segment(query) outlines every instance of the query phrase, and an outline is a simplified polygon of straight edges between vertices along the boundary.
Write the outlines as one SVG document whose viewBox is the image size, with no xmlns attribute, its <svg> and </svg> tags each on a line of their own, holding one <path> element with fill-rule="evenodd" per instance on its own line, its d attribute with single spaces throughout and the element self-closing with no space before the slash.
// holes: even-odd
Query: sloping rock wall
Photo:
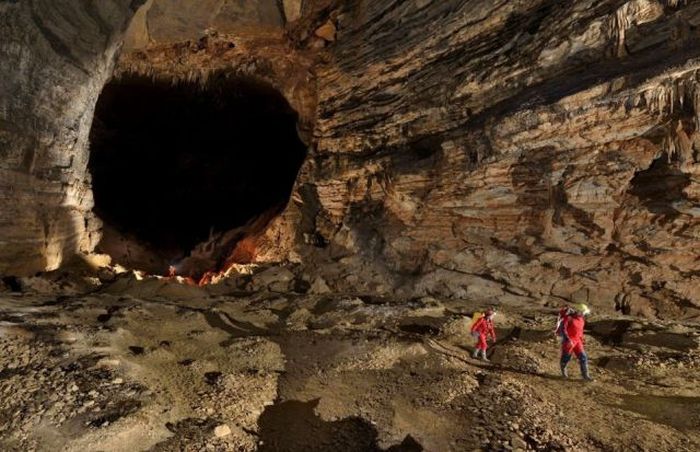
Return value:
<svg viewBox="0 0 700 452">
<path fill-rule="evenodd" d="M 303 134 L 312 147 L 286 214 L 277 220 L 257 246 L 259 260 L 289 259 L 301 262 L 334 289 L 405 295 L 435 294 L 492 301 L 555 302 L 574 300 L 643 315 L 696 315 L 700 304 L 700 151 L 697 89 L 700 65 L 700 3 L 680 0 L 438 0 L 335 0 L 264 2 L 188 2 L 180 0 L 151 0 L 136 14 L 126 44 L 135 50 L 122 59 L 122 69 L 173 77 L 199 77 L 210 68 L 247 68 L 270 79 L 301 112 Z M 141 2 L 106 1 L 89 8 L 77 1 L 0 2 L 0 25 L 9 38 L 0 42 L 1 69 L 0 188 L 0 272 L 29 272 L 58 266 L 64 254 L 93 247 L 98 225 L 89 212 L 91 197 L 85 171 L 87 134 L 95 100 L 108 74 L 123 30 Z"/>
<path fill-rule="evenodd" d="M 107 0 L 96 2 L 83 2 L 67 0 L 0 1 L 0 207 L 0 274 L 25 274 L 58 267 L 66 256 L 71 256 L 81 249 L 88 250 L 94 245 L 95 233 L 99 226 L 91 214 L 92 200 L 86 169 L 88 159 L 87 142 L 95 102 L 105 81 L 111 74 L 114 56 L 130 18 L 142 2 L 137 0 Z"/>
<path fill-rule="evenodd" d="M 315 138 L 318 153 L 306 168 L 308 181 L 299 188 L 301 209 L 312 213 L 304 232 L 308 242 L 320 243 L 332 262 L 364 262 L 332 275 L 341 286 L 402 291 L 407 285 L 406 278 L 395 278 L 393 288 L 358 274 L 359 269 L 372 267 L 379 281 L 389 274 L 416 275 L 410 284 L 416 292 L 475 297 L 487 300 L 578 300 L 641 314 L 678 313 L 700 303 L 700 159 L 697 126 L 697 83 L 700 6 L 694 2 L 642 0 L 626 1 L 394 1 L 353 2 L 336 10 L 337 41 L 330 47 L 329 63 L 317 67 L 319 105 Z"/>
</svg>

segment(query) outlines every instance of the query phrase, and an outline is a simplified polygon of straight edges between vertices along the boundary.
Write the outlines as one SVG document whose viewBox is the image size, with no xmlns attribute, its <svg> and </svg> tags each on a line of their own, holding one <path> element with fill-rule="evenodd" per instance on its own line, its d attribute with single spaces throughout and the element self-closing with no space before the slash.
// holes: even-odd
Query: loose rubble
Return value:
<svg viewBox="0 0 700 452">
<path fill-rule="evenodd" d="M 558 378 L 558 345 L 551 331 L 555 310 L 545 307 L 501 306 L 496 324 L 499 337 L 489 364 L 471 359 L 470 314 L 482 306 L 471 301 L 428 297 L 412 300 L 354 294 L 295 293 L 294 276 L 277 270 L 249 276 L 243 286 L 222 284 L 196 288 L 173 279 L 120 277 L 90 294 L 53 297 L 45 293 L 2 293 L 0 304 L 0 449 L 9 451 L 42 450 L 174 451 L 179 450 L 594 450 L 696 450 L 700 445 L 700 381 L 697 372 L 700 361 L 700 328 L 696 324 L 643 321 L 620 315 L 594 314 L 589 321 L 587 343 L 596 382 L 583 383 L 574 369 L 568 382 Z"/>
</svg>

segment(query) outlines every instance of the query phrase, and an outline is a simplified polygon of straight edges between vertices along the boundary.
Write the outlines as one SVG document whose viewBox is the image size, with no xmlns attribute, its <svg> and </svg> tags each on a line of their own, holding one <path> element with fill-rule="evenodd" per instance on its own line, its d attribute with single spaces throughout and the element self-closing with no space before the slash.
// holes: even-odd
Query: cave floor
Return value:
<svg viewBox="0 0 700 452">
<path fill-rule="evenodd" d="M 591 316 L 587 341 L 595 382 L 582 383 L 575 361 L 570 365 L 571 380 L 558 378 L 558 345 L 552 334 L 554 309 L 521 306 L 503 310 L 496 319 L 500 337 L 487 364 L 470 358 L 469 313 L 480 308 L 465 301 L 447 301 L 425 298 L 407 304 L 384 298 L 336 294 L 316 295 L 268 292 L 224 294 L 172 283 L 162 284 L 157 292 L 140 290 L 138 285 L 71 296 L 0 294 L 0 450 L 95 451 L 266 450 L 270 451 L 473 450 L 700 450 L 700 325 L 649 322 L 631 318 Z"/>
</svg>

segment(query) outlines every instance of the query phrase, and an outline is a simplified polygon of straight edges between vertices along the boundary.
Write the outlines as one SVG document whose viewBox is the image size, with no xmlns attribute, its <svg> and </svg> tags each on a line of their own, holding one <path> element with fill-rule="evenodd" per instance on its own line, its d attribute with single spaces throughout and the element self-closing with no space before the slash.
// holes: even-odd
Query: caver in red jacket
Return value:
<svg viewBox="0 0 700 452">
<path fill-rule="evenodd" d="M 478 336 L 478 341 L 476 347 L 477 350 L 481 350 L 485 353 L 487 349 L 487 341 L 489 337 L 496 341 L 496 335 L 493 322 L 490 316 L 485 315 L 477 320 L 474 324 L 471 329 L 471 333 Z"/>
<path fill-rule="evenodd" d="M 566 369 L 568 363 L 571 359 L 572 353 L 576 354 L 581 370 L 582 377 L 586 380 L 592 380 L 589 374 L 588 363 L 588 358 L 584 348 L 584 334 L 585 318 L 582 313 L 575 312 L 571 314 L 566 315 L 562 322 L 561 328 L 562 342 L 562 346 L 560 363 L 561 373 L 564 378 L 568 378 L 568 373 Z"/>
<path fill-rule="evenodd" d="M 562 322 L 561 330 L 563 338 L 562 347 L 562 355 L 570 355 L 573 353 L 577 355 L 577 357 L 584 353 L 584 335 L 585 319 L 583 315 L 574 314 L 565 316 Z"/>
</svg>

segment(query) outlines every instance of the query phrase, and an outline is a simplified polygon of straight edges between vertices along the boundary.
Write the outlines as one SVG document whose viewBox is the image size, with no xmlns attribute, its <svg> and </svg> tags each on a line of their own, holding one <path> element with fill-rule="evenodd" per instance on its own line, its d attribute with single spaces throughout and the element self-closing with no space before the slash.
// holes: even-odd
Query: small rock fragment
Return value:
<svg viewBox="0 0 700 452">
<path fill-rule="evenodd" d="M 215 427 L 214 432 L 215 436 L 219 438 L 227 436 L 231 434 L 231 430 L 229 426 L 225 424 L 222 424 Z"/>
<path fill-rule="evenodd" d="M 325 24 L 321 26 L 315 31 L 315 35 L 329 42 L 334 42 L 336 38 L 336 28 L 332 21 L 328 20 Z"/>
</svg>

